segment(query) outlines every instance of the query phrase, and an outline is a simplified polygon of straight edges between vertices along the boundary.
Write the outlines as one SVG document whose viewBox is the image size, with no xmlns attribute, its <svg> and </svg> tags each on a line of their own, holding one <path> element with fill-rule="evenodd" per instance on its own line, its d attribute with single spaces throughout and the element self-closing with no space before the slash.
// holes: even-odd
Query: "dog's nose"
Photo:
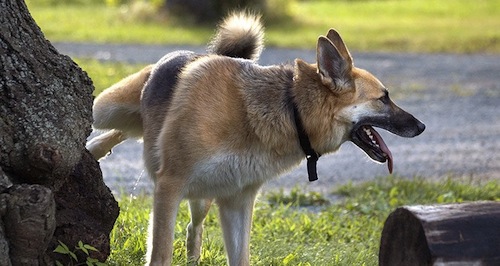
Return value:
<svg viewBox="0 0 500 266">
<path fill-rule="evenodd" d="M 423 122 L 418 121 L 417 128 L 418 128 L 418 132 L 417 135 L 422 133 L 425 129 L 426 128 L 425 124 L 421 123 Z"/>
</svg>

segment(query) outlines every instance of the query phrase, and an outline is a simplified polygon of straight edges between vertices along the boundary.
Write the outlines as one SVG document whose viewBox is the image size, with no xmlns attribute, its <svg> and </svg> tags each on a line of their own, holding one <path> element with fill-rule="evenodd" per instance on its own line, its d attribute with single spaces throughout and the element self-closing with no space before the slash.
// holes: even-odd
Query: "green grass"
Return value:
<svg viewBox="0 0 500 266">
<path fill-rule="evenodd" d="M 398 206 L 420 204 L 447 203 L 482 200 L 500 200 L 500 184 L 496 180 L 481 184 L 450 179 L 439 182 L 433 182 L 418 178 L 411 180 L 401 178 L 387 177 L 360 184 L 346 184 L 334 192 L 341 200 L 312 208 L 302 207 L 294 199 L 312 198 L 304 202 L 317 202 L 318 195 L 301 193 L 299 189 L 288 195 L 277 193 L 261 196 L 255 207 L 251 246 L 251 265 L 376 265 L 378 261 L 378 251 L 381 231 L 387 215 Z M 129 197 L 125 196 L 120 199 L 121 212 L 112 235 L 112 253 L 108 263 L 112 265 L 140 265 L 144 263 L 143 258 L 147 228 L 147 221 L 152 202 L 150 196 Z M 218 223 L 216 206 L 213 206 L 205 222 L 204 242 L 201 265 L 225 265 L 225 257 L 220 229 Z M 189 220 L 186 202 L 183 202 L 176 225 L 174 265 L 186 265 L 184 240 L 185 228 Z"/>
<path fill-rule="evenodd" d="M 137 197 L 127 196 L 123 196 L 119 201 L 120 209 L 120 213 L 113 230 L 110 235 L 111 241 L 111 255 L 108 259 L 107 263 L 110 265 L 144 265 L 145 263 L 144 256 L 146 248 L 146 237 L 148 233 L 148 223 L 152 202 L 151 197 L 142 195 Z"/>
<path fill-rule="evenodd" d="M 318 36 L 333 27 L 338 29 L 351 49 L 361 51 L 449 52 L 470 53 L 477 52 L 500 53 L 500 0 L 479 0 L 475 1 L 465 0 L 442 1 L 436 0 L 407 0 L 361 1 L 299 1 L 292 8 L 293 20 L 267 25 L 267 44 L 273 46 L 288 47 L 313 48 Z M 60 5 L 52 6 L 40 5 L 30 0 L 29 5 L 32 14 L 50 41 L 60 41 L 165 44 L 189 44 L 202 45 L 206 43 L 213 32 L 213 27 L 199 27 L 182 25 L 163 20 L 145 20 L 129 19 L 133 11 L 117 7 L 110 7 L 102 5 Z"/>
</svg>

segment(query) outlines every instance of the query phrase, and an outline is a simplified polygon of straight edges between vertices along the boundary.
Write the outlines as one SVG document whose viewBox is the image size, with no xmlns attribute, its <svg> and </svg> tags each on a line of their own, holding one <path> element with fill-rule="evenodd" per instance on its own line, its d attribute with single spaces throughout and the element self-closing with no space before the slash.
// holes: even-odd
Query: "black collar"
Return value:
<svg viewBox="0 0 500 266">
<path fill-rule="evenodd" d="M 308 136 L 305 130 L 296 104 L 290 94 L 289 96 L 289 100 L 292 104 L 292 108 L 295 125 L 297 131 L 300 144 L 301 147 L 306 156 L 307 161 L 307 165 L 308 177 L 310 182 L 316 181 L 318 179 L 317 172 L 317 162 L 321 154 L 317 153 L 312 147 Z"/>
</svg>

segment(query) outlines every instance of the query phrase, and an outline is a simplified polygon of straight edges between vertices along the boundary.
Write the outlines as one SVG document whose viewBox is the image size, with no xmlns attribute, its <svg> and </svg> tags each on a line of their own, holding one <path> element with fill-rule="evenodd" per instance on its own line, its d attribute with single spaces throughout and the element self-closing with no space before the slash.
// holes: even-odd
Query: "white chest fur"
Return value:
<svg viewBox="0 0 500 266">
<path fill-rule="evenodd" d="M 248 151 L 243 153 L 225 152 L 221 152 L 200 161 L 194 167 L 189 182 L 186 198 L 214 198 L 232 195 L 241 191 L 246 187 L 251 186 L 258 186 L 299 164 L 303 156 L 271 156 L 266 153 L 256 153 Z"/>
</svg>

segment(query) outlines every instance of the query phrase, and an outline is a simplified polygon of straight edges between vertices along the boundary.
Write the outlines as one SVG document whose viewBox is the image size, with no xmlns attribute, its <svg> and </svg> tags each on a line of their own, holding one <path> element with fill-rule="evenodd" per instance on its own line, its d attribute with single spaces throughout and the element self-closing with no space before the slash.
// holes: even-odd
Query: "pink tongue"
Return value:
<svg viewBox="0 0 500 266">
<path fill-rule="evenodd" d="M 391 153 L 389 149 L 378 132 L 371 128 L 371 132 L 374 137 L 380 148 L 385 154 L 387 156 L 385 156 L 388 162 L 388 169 L 390 174 L 392 174 L 393 168 L 393 158 Z"/>
</svg>

